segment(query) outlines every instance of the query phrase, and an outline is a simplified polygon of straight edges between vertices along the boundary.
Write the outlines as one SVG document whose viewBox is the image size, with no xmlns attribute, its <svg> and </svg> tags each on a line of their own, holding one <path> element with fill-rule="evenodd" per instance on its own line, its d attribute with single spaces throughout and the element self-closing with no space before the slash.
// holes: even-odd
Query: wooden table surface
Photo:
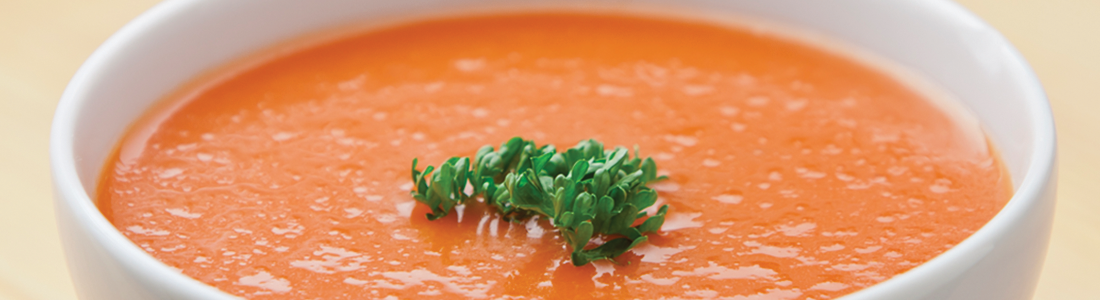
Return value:
<svg viewBox="0 0 1100 300">
<path fill-rule="evenodd" d="M 47 153 L 48 132 L 54 108 L 67 82 L 81 64 L 100 43 L 129 20 L 158 2 L 150 0 L 0 0 L 0 299 L 76 299 L 64 262 L 54 219 Z M 1092 215 L 1100 213 L 1100 182 L 1100 159 L 1095 154 L 1100 143 L 1094 131 L 1100 130 L 1100 33 L 1100 1 L 1078 0 L 961 0 L 962 4 L 1003 32 L 1019 49 L 1032 65 L 1046 88 L 1053 105 L 1059 136 L 1059 194 L 1053 235 L 1035 299 L 1050 300 L 1075 299 L 1100 299 L 1100 218 Z"/>
</svg>

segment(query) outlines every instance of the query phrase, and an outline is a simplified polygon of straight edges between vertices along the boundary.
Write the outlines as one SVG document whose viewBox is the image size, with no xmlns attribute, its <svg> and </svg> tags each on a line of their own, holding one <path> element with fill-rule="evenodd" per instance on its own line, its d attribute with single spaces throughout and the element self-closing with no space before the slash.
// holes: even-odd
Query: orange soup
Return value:
<svg viewBox="0 0 1100 300">
<path fill-rule="evenodd" d="M 181 103 L 163 119 L 136 124 L 106 168 L 97 193 L 101 212 L 139 247 L 178 271 L 232 294 L 254 299 L 469 298 L 610 298 L 831 299 L 875 284 L 923 263 L 955 245 L 984 225 L 1011 197 L 1011 183 L 984 136 L 972 134 L 907 83 L 883 71 L 811 45 L 758 32 L 703 23 L 645 17 L 568 13 L 543 13 L 437 19 L 384 28 L 309 47 L 270 60 L 167 101 Z M 664 226 L 644 243 L 616 259 L 575 267 L 569 261 L 570 250 L 545 218 L 508 222 L 482 203 L 471 203 L 440 220 L 427 221 L 428 208 L 410 197 L 410 161 L 437 164 L 450 156 L 471 156 L 484 144 L 497 145 L 515 135 L 564 149 L 591 137 L 612 146 L 637 147 L 643 156 L 653 157 L 667 180 L 652 184 L 662 203 L 671 207 Z"/>
</svg>

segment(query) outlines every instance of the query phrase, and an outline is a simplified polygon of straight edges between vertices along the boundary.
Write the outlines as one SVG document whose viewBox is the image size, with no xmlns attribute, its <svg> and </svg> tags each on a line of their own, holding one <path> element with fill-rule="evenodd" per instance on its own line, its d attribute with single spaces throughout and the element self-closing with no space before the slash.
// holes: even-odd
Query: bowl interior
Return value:
<svg viewBox="0 0 1100 300">
<path fill-rule="evenodd" d="M 168 1 L 135 20 L 103 45 L 77 73 L 63 97 L 55 119 L 51 153 L 58 190 L 72 191 L 60 197 L 88 216 L 86 225 L 103 236 L 96 239 L 141 252 L 101 217 L 91 202 L 103 164 L 129 126 L 165 95 L 204 72 L 279 43 L 318 32 L 334 32 L 432 15 L 530 9 L 595 9 L 615 11 L 654 12 L 757 25 L 761 28 L 787 28 L 806 36 L 838 41 L 901 66 L 953 95 L 980 120 L 1010 170 L 1017 190 L 1046 183 L 1044 178 L 1035 179 L 1037 171 L 1049 170 L 1053 155 L 1053 126 L 1043 92 L 1015 50 L 994 30 L 954 4 L 944 1 L 902 1 L 842 0 L 825 2 L 728 0 L 724 1 L 691 0 L 579 1 L 535 0 L 526 1 L 482 0 L 423 0 L 366 2 L 354 0 L 296 1 L 282 0 L 200 1 Z M 161 263 L 153 274 L 175 278 L 180 276 Z"/>
</svg>

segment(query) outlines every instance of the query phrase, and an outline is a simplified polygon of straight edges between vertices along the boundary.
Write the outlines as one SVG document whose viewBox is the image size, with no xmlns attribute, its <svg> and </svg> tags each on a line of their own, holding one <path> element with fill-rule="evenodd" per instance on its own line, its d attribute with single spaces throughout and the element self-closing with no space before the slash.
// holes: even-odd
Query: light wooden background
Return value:
<svg viewBox="0 0 1100 300">
<path fill-rule="evenodd" d="M 0 0 L 0 300 L 75 299 L 61 251 L 53 215 L 47 153 L 48 132 L 54 108 L 68 80 L 89 54 L 113 32 L 158 1 L 148 0 Z M 1020 50 L 1033 66 L 1047 89 L 1057 119 L 1060 163 L 1059 194 L 1053 236 L 1035 299 L 1048 300 L 1075 299 L 1100 299 L 1100 201 L 1100 157 L 1094 155 L 1100 148 L 1100 21 L 1100 1 L 1084 0 L 961 0 L 962 4 L 1002 31 Z"/>
</svg>

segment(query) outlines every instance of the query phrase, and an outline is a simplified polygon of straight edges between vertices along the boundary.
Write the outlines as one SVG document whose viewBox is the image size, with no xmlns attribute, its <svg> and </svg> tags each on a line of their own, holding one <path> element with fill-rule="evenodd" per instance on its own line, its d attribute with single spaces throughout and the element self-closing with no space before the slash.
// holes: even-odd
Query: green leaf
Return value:
<svg viewBox="0 0 1100 300">
<path fill-rule="evenodd" d="M 511 182 L 505 181 L 512 184 L 507 187 L 512 195 L 512 203 L 517 209 L 529 210 L 544 215 L 549 216 L 553 210 L 551 201 L 549 201 L 550 197 L 539 182 L 533 170 L 528 169 L 528 172 L 513 178 L 517 178 Z M 512 177 L 513 173 L 508 175 Z"/>
<path fill-rule="evenodd" d="M 668 210 L 668 205 L 663 205 L 659 210 L 657 214 L 648 218 L 642 224 L 638 226 L 638 230 L 643 233 L 657 232 L 663 224 Z"/>
<path fill-rule="evenodd" d="M 590 193 L 584 193 L 577 196 L 572 212 L 576 217 L 578 222 L 583 221 L 587 222 L 591 220 L 595 217 L 595 209 L 594 205 L 595 199 Z M 567 224 L 567 226 L 577 226 L 577 224 Z"/>
<path fill-rule="evenodd" d="M 607 224 L 613 215 L 612 210 L 614 206 L 614 201 L 611 197 L 605 196 L 600 198 L 597 201 L 594 208 L 595 216 L 593 222 L 596 232 L 603 233 L 607 233 Z"/>
<path fill-rule="evenodd" d="M 656 162 L 651 158 L 646 158 L 641 165 L 641 170 L 644 175 L 642 179 L 644 183 L 648 183 L 654 181 L 657 177 Z"/>
<path fill-rule="evenodd" d="M 454 166 L 454 170 L 455 176 L 453 177 L 453 181 L 456 189 L 457 195 L 464 200 L 469 196 L 465 194 L 465 190 L 467 183 L 467 176 L 469 172 L 470 162 L 469 158 L 462 158 L 457 160 Z"/>
<path fill-rule="evenodd" d="M 419 181 L 422 176 L 422 172 L 418 171 L 416 167 L 418 162 L 418 159 L 414 158 L 413 160 L 411 169 L 412 173 L 412 180 L 414 183 Z"/>
<path fill-rule="evenodd" d="M 553 157 L 554 153 L 545 153 L 538 156 L 533 159 L 533 167 L 537 174 L 543 172 L 546 165 L 552 157 Z M 548 174 L 550 173 L 545 173 Z"/>
<path fill-rule="evenodd" d="M 593 235 L 593 227 L 591 221 L 585 221 L 580 223 L 577 227 L 576 232 L 576 238 L 571 246 L 575 249 L 583 249 L 588 243 Z"/>
<path fill-rule="evenodd" d="M 598 196 L 602 196 L 607 195 L 608 190 L 610 186 L 611 180 L 610 175 L 603 168 L 597 170 L 593 178 L 593 181 L 589 189 L 594 195 Z"/>
<path fill-rule="evenodd" d="M 584 160 L 580 160 L 574 163 L 569 173 L 569 178 L 575 181 L 579 181 L 583 179 L 586 175 L 588 171 L 589 167 L 588 161 Z M 415 168 L 415 160 L 414 162 L 414 170 Z"/>
<path fill-rule="evenodd" d="M 575 219 L 574 216 L 573 212 L 567 212 L 569 211 L 562 213 L 560 218 L 556 219 L 555 218 L 554 224 L 555 226 L 560 227 L 567 227 L 565 226 L 574 227 L 569 224 L 573 224 Z M 572 242 L 569 243 L 572 244 Z"/>
<path fill-rule="evenodd" d="M 626 157 L 628 156 L 628 152 L 625 148 L 619 147 L 614 150 L 609 157 L 610 157 L 604 167 L 606 169 L 613 173 L 617 173 Z"/>
<path fill-rule="evenodd" d="M 639 209 L 643 209 L 647 208 L 651 206 L 655 203 L 657 199 L 657 195 L 655 191 L 647 188 L 639 191 L 635 193 L 631 196 L 630 203 Z"/>
</svg>

